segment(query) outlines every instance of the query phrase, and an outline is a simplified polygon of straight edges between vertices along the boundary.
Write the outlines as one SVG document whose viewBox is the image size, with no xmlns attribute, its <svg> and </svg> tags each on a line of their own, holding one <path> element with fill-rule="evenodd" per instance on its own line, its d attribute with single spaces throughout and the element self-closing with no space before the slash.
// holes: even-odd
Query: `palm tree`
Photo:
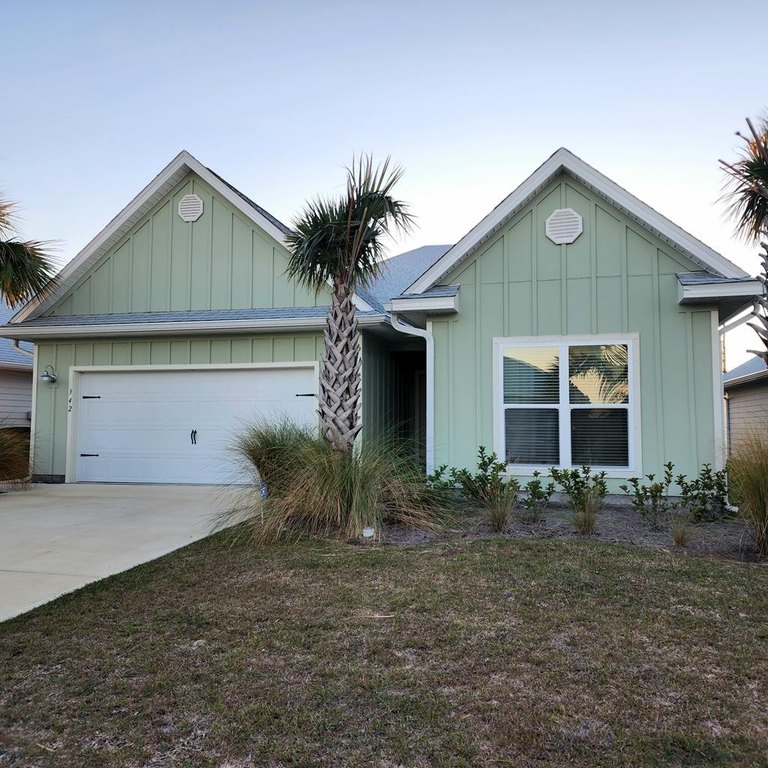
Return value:
<svg viewBox="0 0 768 768">
<path fill-rule="evenodd" d="M 756 322 L 747 324 L 757 333 L 765 348 L 761 351 L 749 350 L 763 359 L 768 367 L 768 242 L 761 242 L 761 238 L 768 240 L 768 119 L 762 119 L 756 129 L 751 119 L 746 119 L 751 136 L 736 133 L 746 143 L 739 160 L 732 164 L 719 160 L 728 175 L 731 189 L 726 195 L 731 199 L 729 213 L 736 221 L 736 232 L 749 242 L 759 243 L 764 251 L 760 254 L 762 271 L 758 278 L 763 284 L 763 295 L 755 301 L 753 312 Z"/>
<path fill-rule="evenodd" d="M 332 294 L 324 337 L 325 351 L 320 379 L 320 413 L 325 436 L 335 450 L 349 452 L 362 425 L 360 419 L 361 362 L 360 336 L 353 297 L 356 287 L 368 285 L 380 272 L 384 241 L 393 233 L 409 231 L 414 221 L 406 203 L 393 198 L 391 192 L 403 173 L 400 167 L 391 167 L 389 158 L 381 165 L 375 168 L 371 156 L 361 156 L 347 170 L 346 191 L 336 199 L 318 198 L 308 203 L 305 210 L 293 223 L 293 233 L 287 237 L 290 256 L 287 274 L 317 293 L 330 282 Z"/>
<path fill-rule="evenodd" d="M 729 214 L 736 220 L 736 233 L 749 241 L 757 242 L 768 233 L 768 119 L 761 120 L 757 128 L 748 117 L 746 120 L 751 136 L 746 136 L 739 132 L 735 134 L 743 140 L 745 145 L 739 159 L 733 164 L 720 160 L 721 165 L 728 175 L 731 189 L 726 195 L 730 200 Z"/>
<path fill-rule="evenodd" d="M 0 199 L 0 297 L 11 307 L 27 301 L 36 296 L 49 294 L 55 285 L 55 269 L 52 261 L 46 250 L 46 244 L 38 241 L 24 241 L 19 239 L 16 215 L 16 207 L 14 203 Z"/>
</svg>

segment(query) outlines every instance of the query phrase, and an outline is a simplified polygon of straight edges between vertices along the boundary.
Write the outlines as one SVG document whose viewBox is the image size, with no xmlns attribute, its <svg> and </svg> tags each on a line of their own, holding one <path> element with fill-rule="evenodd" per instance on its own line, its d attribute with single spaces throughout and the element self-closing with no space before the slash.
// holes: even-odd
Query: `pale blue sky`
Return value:
<svg viewBox="0 0 768 768">
<path fill-rule="evenodd" d="M 419 230 L 392 249 L 456 241 L 561 144 L 752 273 L 758 269 L 755 249 L 736 241 L 718 203 L 723 177 L 716 160 L 733 157 L 745 116 L 761 114 L 768 105 L 768 87 L 754 72 L 748 51 L 761 50 L 764 2 L 520 2 L 452 1 L 204 2 L 167 0 L 151 2 L 1 2 L 4 30 L 4 103 L 7 117 L 0 126 L 0 185 L 6 195 L 21 202 L 26 236 L 60 241 L 60 257 L 67 261 L 181 149 L 186 149 L 287 223 L 310 195 L 339 189 L 345 165 L 357 151 L 390 154 L 407 169 L 399 191 L 419 217 Z M 748 333 L 732 343 L 729 364 L 741 361 Z"/>
</svg>

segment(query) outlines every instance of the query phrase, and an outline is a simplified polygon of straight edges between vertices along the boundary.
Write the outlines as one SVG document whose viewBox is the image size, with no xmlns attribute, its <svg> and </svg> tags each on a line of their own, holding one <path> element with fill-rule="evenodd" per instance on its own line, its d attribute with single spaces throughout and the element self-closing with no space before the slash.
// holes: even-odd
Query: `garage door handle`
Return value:
<svg viewBox="0 0 768 768">
<path fill-rule="evenodd" d="M 296 393 L 295 397 L 314 397 L 317 395 L 314 393 Z"/>
<path fill-rule="evenodd" d="M 191 440 L 191 444 L 195 445 L 197 442 L 197 430 L 193 429 L 191 432 L 190 436 Z"/>
<path fill-rule="evenodd" d="M 97 457 L 100 455 L 97 453 L 82 453 L 81 452 L 80 457 Z"/>
</svg>

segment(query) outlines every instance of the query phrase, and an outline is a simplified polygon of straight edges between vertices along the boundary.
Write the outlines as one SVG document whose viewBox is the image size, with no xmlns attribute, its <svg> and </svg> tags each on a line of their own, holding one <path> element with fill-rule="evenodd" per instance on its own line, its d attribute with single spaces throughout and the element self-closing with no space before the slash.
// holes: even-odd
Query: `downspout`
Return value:
<svg viewBox="0 0 768 768">
<path fill-rule="evenodd" d="M 12 346 L 19 352 L 31 356 L 29 357 L 34 357 L 34 352 L 23 348 L 20 345 L 20 340 L 14 338 Z"/>
<path fill-rule="evenodd" d="M 426 465 L 426 473 L 431 475 L 434 471 L 434 341 L 432 333 L 427 330 L 412 326 L 405 323 L 401 320 L 396 312 L 392 312 L 390 317 L 393 328 L 407 335 L 423 338 L 426 343 Z"/>
</svg>

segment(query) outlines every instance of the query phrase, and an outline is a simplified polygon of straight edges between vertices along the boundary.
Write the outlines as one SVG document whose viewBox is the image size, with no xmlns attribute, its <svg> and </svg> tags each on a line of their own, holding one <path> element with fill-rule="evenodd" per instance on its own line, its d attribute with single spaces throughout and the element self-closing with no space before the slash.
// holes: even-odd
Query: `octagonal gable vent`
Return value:
<svg viewBox="0 0 768 768">
<path fill-rule="evenodd" d="M 197 194 L 187 194 L 179 201 L 178 208 L 178 214 L 181 219 L 186 222 L 195 222 L 203 215 L 203 201 Z"/>
<path fill-rule="evenodd" d="M 546 220 L 545 227 L 546 236 L 552 241 L 557 244 L 569 244 L 574 242 L 583 231 L 583 221 L 581 215 L 571 208 L 556 209 Z"/>
</svg>

